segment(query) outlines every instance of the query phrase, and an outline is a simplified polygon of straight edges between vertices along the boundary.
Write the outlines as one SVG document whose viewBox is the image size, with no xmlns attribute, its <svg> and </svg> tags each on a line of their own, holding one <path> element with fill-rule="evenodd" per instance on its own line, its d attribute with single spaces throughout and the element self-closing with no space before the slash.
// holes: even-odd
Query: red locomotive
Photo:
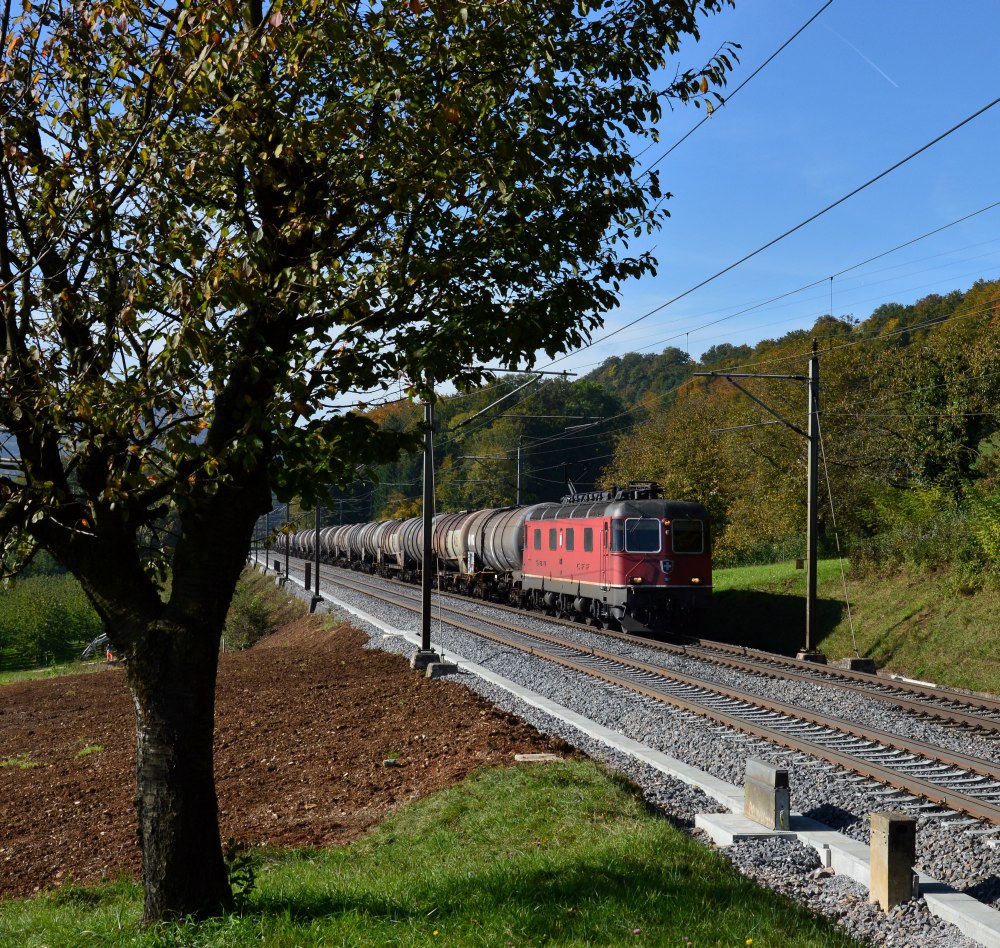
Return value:
<svg viewBox="0 0 1000 948">
<path fill-rule="evenodd" d="M 666 500 L 654 484 L 642 484 L 612 491 L 566 497 L 560 505 L 533 509 L 525 523 L 522 577 L 523 597 L 534 607 L 549 608 L 597 623 L 617 625 L 629 632 L 666 631 L 691 622 L 708 604 L 712 586 L 708 511 L 699 504 Z"/>
<path fill-rule="evenodd" d="M 689 628 L 709 603 L 712 585 L 708 511 L 701 504 L 666 500 L 655 483 L 645 483 L 564 497 L 561 502 L 438 515 L 433 521 L 433 547 L 441 586 L 481 598 L 504 602 L 632 632 L 661 633 Z M 327 528 L 319 532 L 320 553 L 327 562 L 413 581 L 418 580 L 422 553 L 422 519 L 413 518 Z M 307 529 L 293 538 L 294 550 L 304 556 L 315 556 L 315 531 Z"/>
</svg>

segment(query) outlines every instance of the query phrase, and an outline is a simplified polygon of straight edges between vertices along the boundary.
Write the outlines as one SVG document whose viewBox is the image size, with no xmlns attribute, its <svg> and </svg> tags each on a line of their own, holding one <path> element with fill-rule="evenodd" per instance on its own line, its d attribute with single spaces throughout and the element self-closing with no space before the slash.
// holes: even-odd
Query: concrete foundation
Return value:
<svg viewBox="0 0 1000 948">
<path fill-rule="evenodd" d="M 833 666 L 847 670 L 858 671 L 873 674 L 877 674 L 877 667 L 874 661 L 870 658 L 856 657 L 849 657 L 832 662 Z"/>
<path fill-rule="evenodd" d="M 800 650 L 795 657 L 799 660 L 813 662 L 817 664 L 827 664 L 827 657 L 820 652 Z"/>
<path fill-rule="evenodd" d="M 410 662 L 410 667 L 415 670 L 424 671 L 432 664 L 437 664 L 441 663 L 441 657 L 433 650 L 426 650 L 420 649 L 415 653 Z"/>
</svg>

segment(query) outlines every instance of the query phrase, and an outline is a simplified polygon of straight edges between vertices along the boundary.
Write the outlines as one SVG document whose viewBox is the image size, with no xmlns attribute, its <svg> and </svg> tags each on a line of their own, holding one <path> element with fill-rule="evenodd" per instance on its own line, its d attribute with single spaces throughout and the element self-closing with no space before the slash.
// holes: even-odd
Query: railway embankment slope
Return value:
<svg viewBox="0 0 1000 948">
<path fill-rule="evenodd" d="M 838 561 L 826 560 L 819 565 L 819 648 L 831 661 L 856 655 L 872 659 L 880 670 L 956 688 L 1000 694 L 1000 659 L 995 648 L 1000 629 L 1000 587 L 988 583 L 971 591 L 948 572 L 900 572 L 887 576 L 846 577 L 850 611 L 845 603 L 844 585 Z M 702 631 L 704 636 L 792 655 L 803 645 L 805 620 L 805 574 L 791 562 L 766 566 L 715 570 L 713 607 Z"/>
</svg>

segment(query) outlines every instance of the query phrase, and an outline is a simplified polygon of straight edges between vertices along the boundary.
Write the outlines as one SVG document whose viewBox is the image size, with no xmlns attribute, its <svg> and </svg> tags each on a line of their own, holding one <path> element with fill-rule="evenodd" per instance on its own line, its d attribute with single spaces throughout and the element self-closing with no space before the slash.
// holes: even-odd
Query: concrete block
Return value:
<svg viewBox="0 0 1000 948">
<path fill-rule="evenodd" d="M 768 829 L 752 819 L 736 814 L 727 813 L 723 814 L 695 814 L 695 826 L 703 831 L 720 847 L 724 848 L 742 841 L 778 837 L 795 837 L 795 831 Z"/>
<path fill-rule="evenodd" d="M 873 674 L 877 674 L 877 667 L 874 661 L 870 658 L 856 657 L 849 657 L 837 660 L 831 663 L 834 667 Z"/>
<path fill-rule="evenodd" d="M 443 677 L 450 674 L 454 674 L 458 673 L 459 669 L 458 665 L 447 661 L 437 661 L 426 664 L 425 677 L 433 679 Z"/>
<path fill-rule="evenodd" d="M 429 650 L 419 649 L 411 659 L 410 664 L 411 668 L 418 671 L 425 671 L 429 665 L 441 662 L 441 658 L 433 649 Z"/>
<path fill-rule="evenodd" d="M 818 651 L 811 651 L 801 650 L 797 653 L 796 658 L 801 661 L 809 661 L 818 664 L 827 664 L 827 657 Z"/>
<path fill-rule="evenodd" d="M 753 759 L 748 759 L 746 763 L 746 779 L 744 789 L 744 816 L 769 830 L 788 830 L 790 817 L 790 795 L 788 769 Z"/>
<path fill-rule="evenodd" d="M 877 902 L 885 912 L 914 897 L 916 887 L 914 870 L 916 835 L 916 818 L 900 812 L 877 812 L 871 814 L 870 855 L 870 901 Z"/>
</svg>

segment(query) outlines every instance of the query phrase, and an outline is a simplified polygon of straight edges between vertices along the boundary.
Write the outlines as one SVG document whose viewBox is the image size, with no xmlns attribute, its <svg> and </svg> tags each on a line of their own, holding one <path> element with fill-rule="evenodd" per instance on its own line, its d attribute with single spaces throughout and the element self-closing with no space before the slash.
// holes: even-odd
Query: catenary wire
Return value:
<svg viewBox="0 0 1000 948">
<path fill-rule="evenodd" d="M 794 226 L 701 281 L 629 322 L 597 339 L 589 341 L 572 352 L 552 360 L 543 367 L 554 365 L 613 337 L 650 317 L 707 285 L 795 233 L 871 186 L 954 133 L 1000 103 L 999 96 L 881 172 Z"/>
</svg>

